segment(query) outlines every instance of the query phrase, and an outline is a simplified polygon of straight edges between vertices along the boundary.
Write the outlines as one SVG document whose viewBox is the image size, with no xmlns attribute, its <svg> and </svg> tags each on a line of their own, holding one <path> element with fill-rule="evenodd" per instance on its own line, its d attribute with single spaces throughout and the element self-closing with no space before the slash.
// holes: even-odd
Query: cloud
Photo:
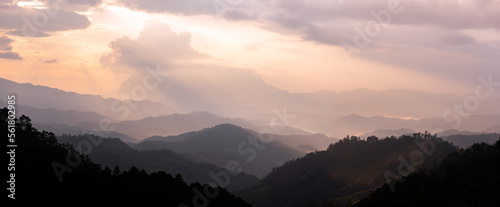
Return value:
<svg viewBox="0 0 500 207">
<path fill-rule="evenodd" d="M 259 17 L 253 20 L 260 22 L 261 27 L 267 30 L 289 36 L 299 37 L 303 40 L 340 47 L 345 43 L 355 46 L 356 38 L 362 35 L 367 36 L 366 28 L 368 24 L 376 34 L 368 37 L 367 44 L 363 47 L 355 47 L 360 51 L 352 54 L 351 58 L 358 58 L 395 66 L 412 73 L 441 78 L 446 81 L 454 82 L 460 85 L 473 85 L 478 74 L 487 74 L 498 70 L 500 50 L 500 46 L 497 41 L 482 41 L 478 38 L 464 33 L 468 31 L 499 30 L 500 26 L 500 1 L 496 0 L 484 1 L 460 0 L 429 0 L 415 1 L 403 0 L 399 1 L 379 0 L 368 1 L 354 0 L 340 2 L 336 1 L 320 0 L 315 1 L 305 0 L 259 0 L 255 2 L 264 6 Z M 396 7 L 402 11 L 391 12 L 388 2 L 400 2 Z M 341 61 L 346 61 L 340 50 L 337 58 Z M 380 21 L 388 22 L 380 24 L 371 24 Z"/>
<path fill-rule="evenodd" d="M 18 53 L 12 52 L 11 53 L 12 47 L 9 45 L 15 40 L 13 40 L 6 36 L 0 36 L 0 51 L 7 51 L 5 52 L 0 52 L 0 58 L 9 59 L 21 60 L 22 58 Z"/>
<path fill-rule="evenodd" d="M 260 5 L 250 0 L 181 0 L 183 1 L 175 0 L 117 0 L 118 4 L 134 10 L 138 10 L 153 13 L 168 13 L 178 15 L 192 16 L 199 15 L 217 16 L 230 21 L 254 20 L 259 18 L 260 9 Z"/>
<path fill-rule="evenodd" d="M 392 14 L 391 24 L 409 25 L 431 25 L 443 27 L 462 29 L 467 28 L 500 28 L 500 22 L 496 20 L 500 19 L 500 1 L 496 0 L 484 1 L 462 0 L 432 0 L 412 1 L 408 0 L 390 1 L 381 0 L 375 1 L 352 0 L 342 2 L 322 0 L 317 1 L 301 0 L 276 0 L 272 1 L 260 0 L 259 2 L 270 7 L 270 11 L 276 11 L 299 16 L 310 22 L 318 22 L 335 19 L 348 19 L 366 21 L 372 20 L 371 11 L 378 12 L 384 10 L 388 10 L 392 2 L 397 2 L 394 7 L 403 9 L 400 13 Z"/>
<path fill-rule="evenodd" d="M 216 8 L 214 2 L 222 0 L 181 0 L 183 1 L 175 0 L 118 0 L 119 3 L 129 8 L 148 12 L 159 13 L 168 13 L 184 15 L 212 15 L 216 14 Z"/>
<path fill-rule="evenodd" d="M 227 9 L 222 15 L 224 19 L 235 21 L 250 20 L 252 20 L 256 18 L 256 15 L 244 10 L 235 8 L 230 8 L 232 9 Z"/>
<path fill-rule="evenodd" d="M 49 64 L 52 63 L 58 63 L 58 60 L 56 59 L 50 59 L 52 60 L 46 60 L 42 62 Z"/>
<path fill-rule="evenodd" d="M 18 36 L 31 37 L 46 37 L 51 36 L 48 34 L 40 31 L 34 32 L 26 32 L 22 30 L 13 30 L 6 33 L 8 35 Z"/>
<path fill-rule="evenodd" d="M 0 39 L 0 51 L 8 51 L 12 50 L 12 47 L 10 45 L 13 41 L 13 40 L 5 36 L 1 36 Z"/>
<path fill-rule="evenodd" d="M 0 52 L 0 58 L 8 59 L 21 60 L 22 60 L 22 58 L 19 54 L 12 52 Z"/>
<path fill-rule="evenodd" d="M 475 39 L 474 38 L 467 35 L 461 34 L 453 34 L 455 35 L 450 35 L 440 38 L 439 41 L 445 44 L 455 45 L 470 44 L 476 43 Z"/>
<path fill-rule="evenodd" d="M 75 12 L 55 8 L 37 9 L 6 5 L 0 5 L 0 24 L 0 29 L 13 30 L 8 33 L 12 35 L 31 37 L 43 37 L 48 36 L 47 32 L 72 30 L 79 29 L 84 29 L 90 26 L 90 22 L 86 16 Z"/>
<path fill-rule="evenodd" d="M 191 34 L 186 32 L 178 34 L 172 31 L 169 26 L 159 21 L 147 21 L 137 39 L 133 39 L 126 37 L 119 38 L 109 44 L 111 52 L 103 54 L 101 58 L 101 63 L 108 66 L 127 66 L 138 69 L 143 69 L 149 66 L 162 65 L 168 65 L 172 62 L 176 61 L 180 62 L 208 57 L 207 55 L 199 53 L 190 46 L 191 38 Z"/>
<path fill-rule="evenodd" d="M 491 28 L 500 29 L 500 1 L 496 0 L 483 1 L 461 0 L 426 0 L 418 1 L 402 0 L 398 1 L 378 0 L 371 1 L 353 0 L 341 2 L 337 1 L 319 0 L 315 1 L 305 0 L 259 0 L 254 2 L 262 6 L 260 18 L 255 18 L 265 29 L 282 34 L 299 36 L 306 40 L 324 44 L 340 46 L 344 42 L 352 41 L 352 38 L 356 35 L 355 28 L 364 26 L 371 21 L 387 20 L 383 27 L 383 33 L 387 33 L 386 27 L 396 27 L 439 28 L 456 31 L 466 29 L 484 29 Z M 452 38 L 445 42 L 449 44 L 474 43 L 474 40 L 465 38 L 459 39 Z M 441 38 L 428 33 L 428 37 L 413 37 L 415 38 Z M 391 12 L 391 8 L 397 8 L 398 11 Z M 404 35 L 413 36 L 412 31 Z M 245 6 L 238 9 L 247 9 Z M 397 2 L 393 6 L 391 2 Z M 250 6 L 248 10 L 255 8 Z"/>
<path fill-rule="evenodd" d="M 55 4 L 62 9 L 70 11 L 86 11 L 93 7 L 95 7 L 99 6 L 102 2 L 102 0 L 43 0 L 40 2 L 42 2 L 46 5 L 55 5 Z"/>
<path fill-rule="evenodd" d="M 124 81 L 114 96 L 122 98 L 132 97 L 131 92 L 135 92 L 137 87 L 144 84 L 145 77 L 150 77 L 151 71 L 145 69 L 150 68 L 169 75 L 164 76 L 160 75 L 158 86 L 151 90 L 148 89 L 146 98 L 153 101 L 158 101 L 179 111 L 189 112 L 195 110 L 205 110 L 223 113 L 235 108 L 249 107 L 247 98 L 245 94 L 250 92 L 272 90 L 271 86 L 267 85 L 255 71 L 246 69 L 224 67 L 217 65 L 203 64 L 195 60 L 212 58 L 194 50 L 191 46 L 191 36 L 189 32 L 177 33 L 172 31 L 168 25 L 158 21 L 147 21 L 137 38 L 124 37 L 116 39 L 109 44 L 111 51 L 101 56 L 101 64 L 121 71 L 130 74 L 130 78 Z M 258 47 L 258 43 L 253 46 Z"/>
</svg>

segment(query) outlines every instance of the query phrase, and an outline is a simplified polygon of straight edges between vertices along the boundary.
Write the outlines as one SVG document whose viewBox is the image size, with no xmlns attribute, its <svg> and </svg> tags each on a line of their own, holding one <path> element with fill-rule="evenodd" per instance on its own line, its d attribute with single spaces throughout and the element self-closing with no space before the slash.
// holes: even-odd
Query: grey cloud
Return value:
<svg viewBox="0 0 500 207">
<path fill-rule="evenodd" d="M 430 25 L 462 29 L 465 28 L 500 28 L 500 1 L 462 1 L 458 0 L 444 1 L 433 1 L 435 0 L 419 1 L 401 0 L 394 2 L 399 2 L 403 12 L 396 14 L 392 14 L 391 24 Z M 369 21 L 374 19 L 370 11 L 378 12 L 384 10 L 389 10 L 388 1 L 368 1 L 356 0 L 344 1 L 340 3 L 337 1 L 329 1 L 325 0 L 321 1 L 295 0 L 278 0 L 272 1 L 260 0 L 259 2 L 270 7 L 270 11 L 281 10 L 301 17 L 308 21 L 315 22 L 336 19 L 349 19 Z M 467 5 L 459 2 L 469 2 Z"/>
<path fill-rule="evenodd" d="M 216 7 L 213 3 L 221 0 L 181 0 L 183 1 L 175 0 L 118 0 L 118 2 L 127 7 L 133 9 L 145 11 L 149 12 L 162 13 L 169 13 L 185 15 L 211 15 L 216 14 Z"/>
<path fill-rule="evenodd" d="M 439 1 L 430 3 L 426 1 L 422 2 L 418 1 L 404 2 L 404 11 L 396 17 L 395 16 L 392 23 L 397 24 L 426 25 L 433 25 L 447 28 L 462 29 L 470 28 L 474 29 L 495 28 L 500 28 L 500 7 L 500 1 L 473 1 L 462 1 L 457 0 L 453 1 Z M 459 2 L 469 2 L 467 5 Z"/>
<path fill-rule="evenodd" d="M 12 47 L 10 45 L 13 41 L 13 40 L 5 36 L 0 36 L 0 50 L 3 51 L 8 51 L 12 50 Z"/>
<path fill-rule="evenodd" d="M 250 13 L 244 10 L 240 9 L 233 8 L 231 9 L 227 9 L 222 15 L 225 19 L 234 21 L 251 20 L 256 18 L 256 15 Z"/>
<path fill-rule="evenodd" d="M 72 11 L 86 11 L 93 7 L 99 6 L 102 2 L 102 0 L 44 0 L 40 1 L 42 2 L 46 5 L 51 5 L 55 6 L 56 3 L 58 7 L 65 10 Z"/>
<path fill-rule="evenodd" d="M 12 52 L 3 52 L 5 53 L 0 53 L 0 58 L 8 59 L 21 60 L 22 60 L 22 58 L 19 54 Z"/>
<path fill-rule="evenodd" d="M 302 17 L 290 14 L 285 14 L 281 13 L 283 14 L 276 14 L 268 17 L 272 22 L 280 26 L 290 29 L 302 29 L 310 27 L 314 26 L 313 25 L 313 24 Z"/>
<path fill-rule="evenodd" d="M 13 40 L 6 36 L 0 36 L 0 51 L 7 51 L 5 52 L 0 52 L 0 58 L 8 59 L 12 59 L 21 60 L 22 58 L 18 53 L 12 52 L 11 53 L 12 48 L 10 45 L 13 41 Z"/>
<path fill-rule="evenodd" d="M 419 1 L 405 0 L 388 1 L 384 0 L 375 0 L 371 1 L 357 0 L 342 1 L 322 0 L 313 1 L 307 0 L 245 0 L 243 5 L 230 6 L 225 0 L 185 0 L 181 1 L 169 0 L 118 0 L 122 5 L 134 9 L 156 13 L 169 13 L 187 15 L 214 15 L 224 10 L 223 16 L 229 20 L 254 19 L 258 21 L 270 22 L 284 20 L 279 18 L 273 18 L 271 14 L 282 13 L 294 16 L 304 22 L 316 23 L 338 19 L 348 19 L 364 21 L 373 20 L 372 11 L 377 12 L 388 9 L 391 2 L 400 3 L 393 7 L 402 9 L 401 13 L 391 15 L 391 24 L 406 25 L 432 25 L 459 29 L 470 28 L 500 28 L 500 1 L 496 0 L 474 1 L 452 0 L 446 1 L 424 0 Z M 247 14 L 258 13 L 272 17 L 267 19 L 256 18 Z"/>
<path fill-rule="evenodd" d="M 91 24 L 86 16 L 74 12 L 63 10 L 58 10 L 49 8 L 47 9 L 32 9 L 13 6 L 0 5 L 0 23 L 0 29 L 14 30 L 8 34 L 21 36 L 40 37 L 47 36 L 46 32 L 57 31 L 63 31 L 87 28 Z"/>
<path fill-rule="evenodd" d="M 52 59 L 50 60 L 46 60 L 42 62 L 49 64 L 50 63 L 58 63 L 57 59 Z"/>
<path fill-rule="evenodd" d="M 391 13 L 389 25 L 379 25 L 381 29 L 378 34 L 369 37 L 367 48 L 361 48 L 361 54 L 353 54 L 380 62 L 408 67 L 421 71 L 437 72 L 436 70 L 443 71 L 443 77 L 450 72 L 460 80 L 466 79 L 471 74 L 463 76 L 455 72 L 457 68 L 468 71 L 465 65 L 470 68 L 475 66 L 465 64 L 465 57 L 481 62 L 481 67 L 486 70 L 491 70 L 498 61 L 499 47 L 494 44 L 479 43 L 475 39 L 460 32 L 461 29 L 500 28 L 500 1 L 492 1 L 480 3 L 469 1 L 469 5 L 459 5 L 459 1 L 400 1 L 403 10 L 399 13 Z M 340 46 L 344 43 L 355 45 L 354 40 L 357 34 L 356 28 L 362 28 L 370 21 L 377 21 L 377 17 L 372 16 L 371 11 L 383 13 L 387 8 L 387 1 L 360 1 L 356 0 L 346 1 L 340 4 L 334 1 L 280 0 L 268 1 L 262 0 L 261 3 L 267 5 L 271 11 L 280 11 L 279 15 L 263 15 L 266 19 L 268 25 L 276 25 L 263 28 L 284 34 L 300 36 L 305 40 L 326 44 Z M 433 49 L 442 54 L 452 55 L 448 57 L 441 57 L 454 59 L 452 62 L 433 57 L 427 59 L 423 56 L 425 47 Z M 392 58 L 393 54 L 387 50 L 396 45 L 402 47 L 398 54 L 399 58 Z"/>
<path fill-rule="evenodd" d="M 102 2 L 102 0 L 42 0 L 41 2 L 47 3 L 52 5 L 53 4 L 66 4 L 81 5 L 92 6 L 92 7 L 100 5 Z"/>
<path fill-rule="evenodd" d="M 33 37 L 46 37 L 51 36 L 46 33 L 39 31 L 33 33 L 29 32 L 29 33 L 24 32 L 21 30 L 13 30 L 8 32 L 5 34 L 16 36 Z"/>
<path fill-rule="evenodd" d="M 476 42 L 475 39 L 469 36 L 461 34 L 455 34 L 457 35 L 452 35 L 440 38 L 439 41 L 445 44 L 456 45 L 468 44 L 472 44 Z"/>
<path fill-rule="evenodd" d="M 426 28 L 413 28 L 402 31 L 392 31 L 401 29 L 394 28 L 388 29 L 387 33 L 380 36 L 373 40 L 371 44 L 366 48 L 360 49 L 360 53 L 353 54 L 354 56 L 376 62 L 397 66 L 402 70 L 406 70 L 455 83 L 472 88 L 477 82 L 477 76 L 481 74 L 488 74 L 494 71 L 498 71 L 500 48 L 498 45 L 481 44 L 476 42 L 472 37 L 457 32 L 453 33 L 447 30 Z M 447 39 L 443 41 L 443 36 Z M 411 79 L 413 77 L 409 76 L 407 78 Z"/>
<path fill-rule="evenodd" d="M 308 28 L 303 36 L 303 39 L 322 43 L 326 44 L 337 45 L 341 45 L 343 41 L 344 42 L 352 41 L 352 37 L 349 36 L 345 34 L 345 29 L 344 31 L 340 31 L 330 28 L 325 28 L 314 26 Z"/>
</svg>

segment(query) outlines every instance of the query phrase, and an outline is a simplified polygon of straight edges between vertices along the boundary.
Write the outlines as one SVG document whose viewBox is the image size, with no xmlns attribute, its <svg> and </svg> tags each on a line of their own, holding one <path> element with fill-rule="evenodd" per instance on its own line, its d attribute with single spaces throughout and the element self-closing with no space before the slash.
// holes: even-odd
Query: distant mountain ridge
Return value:
<svg viewBox="0 0 500 207">
<path fill-rule="evenodd" d="M 130 134 L 133 136 L 141 138 L 145 138 L 157 135 L 175 135 L 193 131 L 201 130 L 202 129 L 215 126 L 219 124 L 230 123 L 241 126 L 251 126 L 252 124 L 242 119 L 234 119 L 222 117 L 203 111 L 184 114 L 174 114 L 162 116 L 149 117 L 139 120 L 119 122 L 115 124 L 116 128 L 115 130 L 121 133 Z"/>
<path fill-rule="evenodd" d="M 293 149 L 277 141 L 266 142 L 261 141 L 260 135 L 253 131 L 242 128 L 232 124 L 222 124 L 213 127 L 204 129 L 196 132 L 190 132 L 176 136 L 160 137 L 154 137 L 146 139 L 135 146 L 138 150 L 151 150 L 168 149 L 181 154 L 191 160 L 204 163 L 211 163 L 224 168 L 229 161 L 236 161 L 241 166 L 243 171 L 257 176 L 262 177 L 271 171 L 273 167 L 277 167 L 289 160 L 302 156 L 304 152 Z M 266 139 L 269 137 L 265 135 Z"/>
<path fill-rule="evenodd" d="M 113 169 L 116 165 L 123 169 L 127 169 L 133 166 L 144 169 L 148 172 L 164 171 L 170 174 L 181 174 L 187 182 L 198 182 L 206 184 L 214 181 L 210 173 L 226 172 L 225 167 L 218 167 L 214 165 L 192 162 L 169 150 L 139 151 L 130 147 L 119 139 L 115 138 L 100 138 L 89 134 L 78 136 L 63 136 L 58 138 L 59 142 L 64 143 L 68 143 L 76 146 L 83 140 L 87 140 L 91 137 L 97 140 L 102 139 L 101 143 L 93 148 L 90 157 L 94 162 Z M 254 176 L 243 173 L 238 174 L 230 177 L 230 182 L 227 188 L 231 190 L 240 190 L 258 181 L 258 179 Z"/>
<path fill-rule="evenodd" d="M 163 81 L 164 85 L 159 86 L 157 90 L 148 92 L 148 98 L 162 97 L 154 101 L 148 100 L 136 102 L 122 102 L 121 100 L 93 95 L 80 94 L 42 86 L 37 86 L 26 83 L 18 83 L 0 78 L 0 93 L 5 94 L 16 93 L 19 97 L 18 104 L 43 109 L 72 110 L 84 112 L 94 112 L 110 118 L 114 122 L 121 122 L 118 132 L 137 139 L 158 135 L 162 136 L 179 134 L 225 123 L 231 123 L 255 130 L 269 126 L 270 121 L 277 118 L 276 108 L 281 114 L 282 108 L 288 108 L 288 113 L 295 117 L 288 123 L 283 125 L 284 129 L 280 134 L 292 135 L 321 133 L 328 136 L 341 137 L 348 135 L 359 135 L 379 129 L 397 129 L 404 128 L 420 131 L 436 129 L 449 130 L 457 123 L 443 120 L 443 113 L 453 109 L 453 104 L 461 104 L 467 96 L 447 93 L 433 93 L 403 89 L 377 91 L 364 89 L 340 92 L 328 91 L 321 91 L 310 93 L 292 93 L 277 89 L 267 84 L 249 71 L 237 75 L 231 80 L 223 80 L 201 87 L 189 88 L 194 86 L 183 83 Z M 148 117 L 159 117 L 194 111 L 208 111 L 218 114 L 214 116 L 240 117 L 244 119 L 219 120 L 215 122 L 195 123 L 185 122 L 182 126 L 171 123 L 166 124 L 176 127 L 159 126 L 156 131 L 136 129 L 132 131 L 128 124 L 132 124 L 131 120 L 137 120 L 136 124 L 146 128 L 150 125 Z M 481 107 L 471 112 L 471 117 L 463 117 L 458 130 L 481 131 L 486 127 L 500 123 L 500 111 L 498 107 L 500 96 L 494 94 L 487 99 L 481 101 Z M 247 85 L 232 89 L 224 88 L 224 81 L 246 80 L 247 75 L 256 78 Z M 187 74 L 172 74 L 169 78 L 180 78 L 190 83 L 198 83 L 194 80 L 210 83 L 201 76 L 195 78 Z M 99 122 L 75 119 L 70 122 L 82 122 L 77 127 L 85 129 L 98 128 Z M 133 79 L 122 84 L 121 92 L 130 92 L 131 87 L 135 86 Z M 184 109 L 178 111 L 171 106 L 177 102 L 185 104 L 176 105 Z M 183 88 L 166 87 L 177 83 Z M 202 69 L 192 69 L 202 74 L 207 72 Z M 231 69 L 224 69 L 228 74 L 235 75 Z M 494 128 L 488 128 L 488 132 L 496 132 Z M 391 117 L 409 117 L 407 118 L 389 118 Z M 178 89 L 187 93 L 179 93 Z M 201 93 L 207 88 L 207 93 Z M 243 120 L 251 124 L 242 123 Z M 0 100 L 5 100 L 4 96 Z"/>
<path fill-rule="evenodd" d="M 17 110 L 25 114 L 30 114 L 30 117 L 38 122 L 50 124 L 51 123 L 63 123 L 67 125 L 74 126 L 81 122 L 98 122 L 103 119 L 107 117 L 92 111 L 88 111 L 66 110 L 61 110 L 52 108 L 48 108 L 44 109 L 30 106 L 21 104 L 22 102 L 16 105 Z M 0 106 L 7 106 L 7 102 L 0 100 Z"/>
<path fill-rule="evenodd" d="M 492 144 L 499 139 L 499 134 L 497 133 L 482 133 L 480 134 L 471 134 L 467 135 L 461 134 L 449 135 L 445 137 L 443 137 L 443 139 L 461 148 L 465 149 L 472 145 L 476 143 L 483 143 Z"/>
<path fill-rule="evenodd" d="M 417 120 L 413 119 L 389 118 L 390 117 L 377 116 L 367 117 L 356 114 L 350 114 L 352 115 L 343 116 L 330 122 L 330 127 L 329 131 L 338 135 L 345 134 L 342 136 L 349 135 L 358 135 L 365 136 L 369 134 L 368 132 L 383 129 L 391 130 L 402 129 L 410 129 L 416 131 L 423 131 L 430 130 L 430 132 L 436 133 L 451 129 L 457 122 L 447 122 L 441 117 L 426 118 Z M 465 131 L 482 132 L 485 126 L 491 125 L 493 123 L 500 123 L 500 115 L 492 114 L 486 114 L 482 115 L 472 115 L 467 118 L 461 118 L 461 124 L 457 130 Z"/>
<path fill-rule="evenodd" d="M 6 79 L 0 78 L 0 94 L 17 94 L 17 104 L 45 109 L 72 110 L 80 111 L 84 112 L 91 111 L 98 113 L 115 120 L 129 120 L 140 119 L 146 117 L 155 116 L 172 113 L 172 110 L 160 103 L 146 100 L 140 101 L 132 101 L 127 103 L 113 98 L 106 98 L 96 95 L 80 94 L 73 92 L 64 91 L 59 89 L 25 83 L 17 83 Z M 1 96 L 0 100 L 6 100 L 6 97 Z"/>
<path fill-rule="evenodd" d="M 157 90 L 151 92 L 151 100 L 174 105 L 185 111 L 192 111 L 199 110 L 212 112 L 222 116 L 233 116 L 251 119 L 256 118 L 263 120 L 255 114 L 272 114 L 272 108 L 287 106 L 293 113 L 313 118 L 318 122 L 323 120 L 316 118 L 321 115 L 332 116 L 354 114 L 360 114 L 364 116 L 372 116 L 383 115 L 389 117 L 413 117 L 418 119 L 430 117 L 439 117 L 455 104 L 463 103 L 464 99 L 468 94 L 459 95 L 450 93 L 436 93 L 404 89 L 377 90 L 361 89 L 337 92 L 324 90 L 316 92 L 298 93 L 293 93 L 276 88 L 268 84 L 254 72 L 249 70 L 237 70 L 226 68 L 187 67 L 180 70 L 171 71 L 170 75 L 158 86 Z M 474 111 L 473 114 L 495 114 L 500 115 L 497 105 L 500 101 L 500 96 L 496 93 L 481 102 L 481 107 Z M 126 94 L 143 81 L 138 77 L 132 77 L 123 83 L 118 92 Z M 316 132 L 324 132 L 316 129 L 314 124 L 307 118 L 303 118 L 293 126 Z M 213 77 L 209 71 L 216 71 L 225 75 L 222 77 Z M 228 89 L 228 85 L 234 86 Z M 265 116 L 264 121 L 269 120 Z M 322 130 L 327 129 L 321 126 Z"/>
</svg>

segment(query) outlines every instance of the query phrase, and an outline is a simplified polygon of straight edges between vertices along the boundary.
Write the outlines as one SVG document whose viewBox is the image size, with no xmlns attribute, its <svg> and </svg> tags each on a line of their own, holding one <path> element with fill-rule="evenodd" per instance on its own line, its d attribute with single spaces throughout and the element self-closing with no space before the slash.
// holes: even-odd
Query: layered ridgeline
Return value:
<svg viewBox="0 0 500 207">
<path fill-rule="evenodd" d="M 498 140 L 499 134 L 497 133 L 485 133 L 481 134 L 471 134 L 467 135 L 463 134 L 456 134 L 443 137 L 444 140 L 453 144 L 461 148 L 467 148 L 475 143 L 482 143 L 493 144 Z"/>
<path fill-rule="evenodd" d="M 289 124 L 279 134 L 307 134 L 307 132 L 316 132 L 339 138 L 348 134 L 360 135 L 379 129 L 409 129 L 417 131 L 439 128 L 446 130 L 461 122 L 459 130 L 488 133 L 499 132 L 500 114 L 498 107 L 500 97 L 492 96 L 485 100 L 481 100 L 481 106 L 465 119 L 457 119 L 459 112 L 453 111 L 444 123 L 442 114 L 455 104 L 464 102 L 464 95 L 422 92 L 403 89 L 376 91 L 362 89 L 342 92 L 322 91 L 311 93 L 290 93 L 273 88 L 251 73 L 239 76 L 238 80 L 247 84 L 238 84 L 241 89 L 229 88 L 234 94 L 228 93 L 228 88 L 224 81 L 234 82 L 236 79 L 226 77 L 216 81 L 207 81 L 206 75 L 197 76 L 195 82 L 191 72 L 181 79 L 190 82 L 184 87 L 192 89 L 194 82 L 204 92 L 180 89 L 177 81 L 163 81 L 164 87 L 159 87 L 168 91 L 169 95 L 162 90 L 149 91 L 148 98 L 158 98 L 162 100 L 130 101 L 75 93 L 47 87 L 15 82 L 0 78 L 0 93 L 8 94 L 14 91 L 21 99 L 18 106 L 35 120 L 44 121 L 43 126 L 33 124 L 40 129 L 55 128 L 64 133 L 72 133 L 76 131 L 99 129 L 99 121 L 111 119 L 114 125 L 108 129 L 131 137 L 135 141 L 155 135 L 175 135 L 214 126 L 218 124 L 229 123 L 258 131 L 278 113 L 273 109 L 277 106 L 287 106 L 289 115 L 296 118 L 291 119 Z M 138 78 L 135 83 L 130 82 L 123 84 L 122 93 L 129 95 L 134 87 L 142 84 L 142 79 Z M 199 113 L 180 114 L 195 111 L 209 111 L 216 114 Z M 196 69 L 196 73 L 203 73 L 213 70 Z M 246 120 L 223 118 L 227 116 L 244 118 Z M 253 84 L 246 81 L 248 77 L 255 77 Z M 281 115 L 286 115 L 285 110 L 277 109 Z M 214 83 L 218 83 L 215 91 L 207 89 L 214 87 Z M 7 99 L 0 97 L 0 104 Z M 401 135 L 399 132 L 386 135 Z M 210 94 L 210 96 L 200 96 L 200 94 Z M 235 70 L 227 70 L 229 74 Z M 213 96 L 218 93 L 223 96 Z M 56 127 L 50 126 L 57 123 Z M 167 78 L 175 77 L 171 75 Z"/>
<path fill-rule="evenodd" d="M 408 176 L 391 186 L 385 185 L 377 189 L 370 194 L 368 198 L 363 199 L 355 205 L 355 207 L 380 206 L 500 206 L 500 136 L 497 135 L 497 141 L 493 146 L 485 143 L 475 144 L 466 149 L 451 154 L 436 167 L 429 170 L 421 170 Z M 336 206 L 334 205 L 324 205 L 327 206 Z"/>
<path fill-rule="evenodd" d="M 122 169 L 128 169 L 134 166 L 143 169 L 147 172 L 163 171 L 170 174 L 181 174 L 187 182 L 198 182 L 206 184 L 213 183 L 231 190 L 240 190 L 256 183 L 260 180 L 257 177 L 240 172 L 231 174 L 225 167 L 220 167 L 210 164 L 193 162 L 167 149 L 157 150 L 137 150 L 132 148 L 117 138 L 103 138 L 88 134 L 75 136 L 73 135 L 63 135 L 58 138 L 60 142 L 70 144 L 88 154 L 92 161 L 106 167 L 113 168 L 117 166 Z"/>
<path fill-rule="evenodd" d="M 457 150 L 457 148 L 442 140 L 428 134 L 418 134 L 411 136 L 403 136 L 399 138 L 388 138 L 379 140 L 375 137 L 368 137 L 366 141 L 355 137 L 347 137 L 332 145 L 325 151 L 310 153 L 304 157 L 291 161 L 276 169 L 256 185 L 242 191 L 239 195 L 254 206 L 259 207 L 284 206 L 312 206 L 335 202 L 343 202 L 360 199 L 368 194 L 368 190 L 377 187 L 394 178 L 406 175 L 413 170 L 423 167 L 429 167 L 440 162 L 445 156 Z"/>
<path fill-rule="evenodd" d="M 264 135 L 230 124 L 222 124 L 211 128 L 207 128 L 199 131 L 182 134 L 177 136 L 159 137 L 151 137 L 136 145 L 136 148 L 140 150 L 151 150 L 168 149 L 181 154 L 188 159 L 196 162 L 205 163 L 210 163 L 224 168 L 229 164 L 234 164 L 239 166 L 239 170 L 259 177 L 263 177 L 270 172 L 273 168 L 281 165 L 290 160 L 303 156 L 305 152 L 296 150 L 275 140 L 289 139 L 289 143 L 299 143 L 296 137 L 292 136 Z M 321 140 L 317 143 L 325 142 L 320 138 L 330 139 L 323 136 L 317 135 L 304 135 L 303 138 L 311 138 L 310 142 L 304 142 L 313 144 L 315 140 Z"/>
<path fill-rule="evenodd" d="M 10 178 L 8 193 L 16 198 L 16 204 L 37 202 L 35 203 L 42 206 L 173 206 L 225 206 L 229 207 L 250 205 L 219 187 L 215 188 L 197 183 L 187 184 L 180 175 L 173 176 L 164 172 L 148 173 L 135 167 L 122 171 L 118 169 L 103 168 L 75 151 L 71 145 L 58 143 L 53 133 L 44 131 L 40 132 L 32 127 L 30 118 L 23 116 L 16 120 L 15 137 L 17 147 L 15 151 L 15 177 Z M 9 111 L 5 108 L 0 110 L 0 133 L 6 135 L 8 131 L 7 119 Z"/>
</svg>

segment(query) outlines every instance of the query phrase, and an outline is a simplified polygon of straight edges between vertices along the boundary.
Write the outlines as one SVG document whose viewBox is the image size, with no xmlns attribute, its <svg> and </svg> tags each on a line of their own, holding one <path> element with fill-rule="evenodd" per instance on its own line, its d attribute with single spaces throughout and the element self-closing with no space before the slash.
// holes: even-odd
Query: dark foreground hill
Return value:
<svg viewBox="0 0 500 207">
<path fill-rule="evenodd" d="M 61 143 L 67 143 L 77 147 L 81 144 L 81 149 L 89 153 L 90 159 L 94 162 L 100 164 L 104 167 L 113 168 L 117 166 L 123 169 L 128 169 L 134 166 L 143 169 L 147 172 L 163 171 L 170 174 L 181 174 L 187 182 L 214 183 L 218 184 L 217 179 L 224 181 L 228 180 L 227 188 L 230 190 L 240 190 L 256 183 L 260 180 L 257 177 L 243 173 L 231 174 L 223 167 L 218 167 L 212 164 L 200 163 L 190 161 L 179 155 L 169 150 L 164 149 L 160 150 L 146 150 L 140 151 L 132 148 L 118 138 L 103 138 L 88 134 L 75 136 L 73 135 L 64 135 L 58 138 Z M 91 140 L 99 140 L 97 145 L 93 145 L 89 151 L 86 147 L 84 143 L 91 143 Z"/>
<path fill-rule="evenodd" d="M 385 185 L 371 193 L 368 198 L 362 200 L 354 206 L 356 207 L 377 206 L 500 206 L 500 136 L 497 141 L 493 146 L 485 143 L 475 144 L 466 149 L 451 154 L 440 164 L 436 167 L 429 170 L 421 170 L 402 179 L 393 186 Z"/>
<path fill-rule="evenodd" d="M 395 177 L 403 176 L 416 169 L 427 167 L 437 164 L 450 153 L 454 152 L 457 148 L 442 140 L 428 134 L 416 134 L 412 136 L 403 136 L 399 139 L 391 138 L 380 140 L 374 137 L 369 137 L 366 142 L 356 137 L 346 138 L 330 146 L 327 150 L 308 154 L 304 157 L 288 162 L 271 173 L 258 184 L 242 191 L 240 195 L 247 201 L 257 207 L 273 207 L 314 206 L 343 197 L 361 197 L 367 194 L 368 190 L 379 186 Z"/>
<path fill-rule="evenodd" d="M 102 169 L 100 165 L 95 164 L 86 157 L 79 154 L 69 145 L 58 143 L 53 133 L 47 132 L 40 132 L 33 128 L 28 117 L 23 116 L 16 120 L 15 131 L 15 143 L 19 147 L 13 148 L 16 154 L 6 161 L 11 164 L 13 158 L 15 164 L 13 169 L 7 174 L 8 186 L 7 193 L 16 199 L 6 198 L 16 206 L 23 205 L 28 203 L 43 206 L 173 206 L 225 206 L 229 207 L 238 206 L 251 206 L 240 199 L 228 193 L 224 188 L 213 188 L 208 185 L 202 185 L 198 183 L 188 184 L 184 182 L 181 175 L 173 176 L 164 172 L 147 173 L 143 170 L 133 167 L 126 171 L 120 171 L 117 167 L 113 170 L 108 168 Z M 0 110 L 0 134 L 8 135 L 8 110 L 5 108 Z"/>
</svg>

